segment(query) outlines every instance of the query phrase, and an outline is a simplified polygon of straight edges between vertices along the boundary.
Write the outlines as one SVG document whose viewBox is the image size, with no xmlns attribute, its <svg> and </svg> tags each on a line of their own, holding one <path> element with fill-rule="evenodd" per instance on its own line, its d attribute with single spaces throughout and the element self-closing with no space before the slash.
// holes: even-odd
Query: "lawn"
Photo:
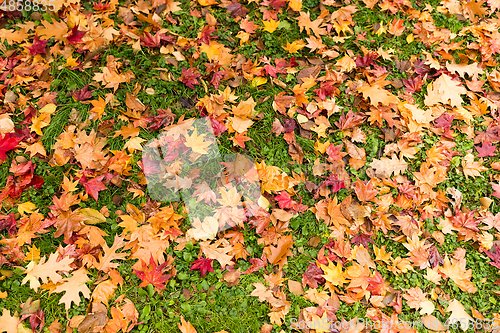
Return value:
<svg viewBox="0 0 500 333">
<path fill-rule="evenodd" d="M 0 332 L 141 332 L 231 332 L 332 332 L 500 332 L 500 162 L 497 145 L 500 140 L 500 26 L 499 1 L 287 0 L 127 0 L 84 1 L 76 0 L 3 0 L 0 11 Z"/>
</svg>

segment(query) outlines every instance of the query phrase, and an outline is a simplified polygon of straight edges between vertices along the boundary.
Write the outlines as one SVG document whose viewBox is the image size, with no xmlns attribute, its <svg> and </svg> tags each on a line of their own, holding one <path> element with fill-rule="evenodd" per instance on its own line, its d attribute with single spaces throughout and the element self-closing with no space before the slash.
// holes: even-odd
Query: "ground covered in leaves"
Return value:
<svg viewBox="0 0 500 333">
<path fill-rule="evenodd" d="M 0 133 L 0 332 L 353 332 L 500 331 L 500 164 L 497 145 L 500 141 L 499 0 L 482 1 L 336 0 L 203 0 L 179 2 L 171 0 L 108 1 L 50 0 L 37 3 L 5 1 L 0 5 Z M 189 177 L 179 177 L 182 168 L 209 155 L 209 147 L 216 147 L 221 156 L 246 156 L 254 162 L 260 192 L 252 200 L 242 201 L 238 191 L 224 187 L 211 188 L 207 183 L 194 184 L 201 171 L 191 167 Z M 146 150 L 165 131 L 172 133 L 173 153 L 162 157 L 183 193 L 183 200 L 160 200 L 148 186 Z M 190 213 L 208 203 L 217 203 L 216 214 L 191 221 Z M 203 134 L 189 126 L 203 118 L 211 129 Z"/>
</svg>

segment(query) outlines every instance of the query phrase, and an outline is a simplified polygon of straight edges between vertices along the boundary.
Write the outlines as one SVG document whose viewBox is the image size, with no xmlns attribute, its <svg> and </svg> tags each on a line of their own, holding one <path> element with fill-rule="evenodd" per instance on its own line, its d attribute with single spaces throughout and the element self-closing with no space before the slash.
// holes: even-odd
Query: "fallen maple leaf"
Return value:
<svg viewBox="0 0 500 333">
<path fill-rule="evenodd" d="M 198 258 L 193 264 L 190 269 L 190 270 L 199 269 L 201 274 L 201 277 L 203 277 L 209 272 L 214 272 L 212 265 L 212 263 L 213 259 L 209 259 L 205 258 L 201 257 L 203 258 Z"/>
<path fill-rule="evenodd" d="M 166 275 L 162 273 L 163 269 L 169 264 L 168 261 L 166 261 L 160 265 L 157 265 L 155 261 L 151 255 L 149 265 L 147 264 L 141 259 L 142 270 L 138 270 L 134 269 L 134 271 L 138 277 L 143 281 L 138 287 L 145 287 L 150 284 L 152 284 L 157 292 L 159 292 L 166 288 L 165 283 L 174 275 L 170 274 Z"/>
<path fill-rule="evenodd" d="M 10 133 L 3 134 L 5 135 L 0 134 L 0 159 L 5 161 L 6 157 L 7 159 L 6 152 L 12 150 L 16 148 L 21 139 L 18 137 L 14 136 Z"/>
</svg>

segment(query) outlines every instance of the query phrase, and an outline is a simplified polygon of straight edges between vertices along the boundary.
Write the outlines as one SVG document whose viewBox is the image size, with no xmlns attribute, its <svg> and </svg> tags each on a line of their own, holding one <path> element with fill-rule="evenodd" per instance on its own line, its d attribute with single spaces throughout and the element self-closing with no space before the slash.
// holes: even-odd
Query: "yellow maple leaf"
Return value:
<svg viewBox="0 0 500 333">
<path fill-rule="evenodd" d="M 271 33 L 272 33 L 278 28 L 280 21 L 276 21 L 272 19 L 269 21 L 263 21 L 264 27 L 261 29 L 268 32 Z"/>
<path fill-rule="evenodd" d="M 290 53 L 296 53 L 300 50 L 306 46 L 306 43 L 301 40 L 295 40 L 295 41 L 291 43 L 287 42 L 287 45 L 284 47 L 283 48 Z"/>
<path fill-rule="evenodd" d="M 18 204 L 18 212 L 22 215 L 24 216 L 28 214 L 25 213 L 29 213 L 30 214 L 34 212 L 34 209 L 36 209 L 36 205 L 29 201 L 21 204 Z"/>
<path fill-rule="evenodd" d="M 194 152 L 204 155 L 202 154 L 207 154 L 208 147 L 213 143 L 210 141 L 205 141 L 205 138 L 206 134 L 204 134 L 198 135 L 197 130 L 198 129 L 195 129 L 191 136 L 186 134 L 185 138 L 186 138 L 185 146 L 191 148 Z"/>
<path fill-rule="evenodd" d="M 342 271 L 342 265 L 339 263 L 335 266 L 332 261 L 331 262 L 328 258 L 328 266 L 321 264 L 320 263 L 320 267 L 322 270 L 326 274 L 322 275 L 325 279 L 325 280 L 329 282 L 333 285 L 335 286 L 344 284 L 344 283 L 348 282 L 345 278 L 344 274 Z"/>
</svg>

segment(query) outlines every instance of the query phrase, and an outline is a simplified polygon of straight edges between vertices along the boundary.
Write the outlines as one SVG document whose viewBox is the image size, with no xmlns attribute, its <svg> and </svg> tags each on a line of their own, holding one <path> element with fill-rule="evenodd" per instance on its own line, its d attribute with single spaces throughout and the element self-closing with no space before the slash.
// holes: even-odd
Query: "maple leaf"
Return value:
<svg viewBox="0 0 500 333">
<path fill-rule="evenodd" d="M 74 44 L 82 42 L 82 40 L 81 38 L 85 35 L 86 31 L 79 31 L 78 29 L 79 25 L 75 25 L 71 31 L 70 35 L 67 37 L 67 41 L 71 44 Z"/>
<path fill-rule="evenodd" d="M 495 244 L 495 248 L 492 250 L 487 251 L 485 252 L 490 259 L 494 261 L 489 263 L 499 269 L 500 269 L 500 246 L 497 244 Z"/>
<path fill-rule="evenodd" d="M 148 123 L 150 122 L 154 123 L 148 126 L 148 128 L 152 130 L 157 130 L 162 127 L 170 125 L 174 121 L 176 116 L 171 111 L 169 107 L 166 109 L 157 109 L 158 115 L 154 116 L 148 118 Z"/>
<path fill-rule="evenodd" d="M 334 122 L 334 123 L 338 128 L 343 130 L 355 127 L 362 124 L 366 117 L 362 112 L 357 112 L 355 113 L 351 111 L 353 110 L 349 110 L 347 114 L 342 113 L 340 117 L 338 122 Z"/>
<path fill-rule="evenodd" d="M 98 118 L 100 120 L 104 112 L 106 105 L 106 104 L 105 100 L 101 97 L 100 96 L 98 100 L 96 100 L 89 102 L 94 106 L 90 111 L 92 114 L 91 120 L 97 116 L 97 120 Z"/>
<path fill-rule="evenodd" d="M 319 264 L 320 267 L 324 273 L 322 276 L 323 278 L 334 286 L 337 286 L 342 285 L 347 282 L 347 281 L 344 274 L 342 270 L 342 265 L 338 261 L 336 266 L 330 259 L 326 259 L 328 260 L 328 265 Z"/>
<path fill-rule="evenodd" d="M 21 285 L 29 281 L 30 283 L 30 287 L 36 291 L 40 285 L 39 280 L 40 278 L 43 283 L 47 283 L 49 278 L 53 283 L 57 283 L 62 280 L 62 276 L 56 272 L 61 271 L 68 272 L 72 270 L 70 264 L 75 260 L 72 258 L 64 257 L 58 262 L 59 253 L 51 253 L 47 262 L 45 255 L 38 264 L 33 261 L 29 263 L 24 273 L 27 274 L 22 281 Z"/>
<path fill-rule="evenodd" d="M 363 202 L 370 201 L 372 201 L 376 196 L 379 192 L 373 188 L 373 184 L 371 180 L 365 185 L 358 177 L 358 180 L 352 184 L 353 187 L 359 200 Z"/>
<path fill-rule="evenodd" d="M 205 203 L 209 204 L 211 200 L 214 204 L 216 201 L 216 194 L 209 186 L 205 181 L 202 182 L 204 183 L 195 185 L 194 187 L 197 191 L 194 191 L 192 195 L 193 197 L 197 197 L 197 202 L 201 201 L 202 199 Z"/>
<path fill-rule="evenodd" d="M 466 270 L 465 264 L 466 266 L 465 258 L 458 261 L 455 260 L 451 261 L 447 256 L 444 260 L 444 266 L 439 267 L 439 271 L 450 278 L 462 291 L 470 293 L 474 293 L 478 290 L 470 280 L 472 276 L 472 269 Z"/>
<path fill-rule="evenodd" d="M 262 30 L 266 31 L 270 33 L 272 33 L 278 28 L 280 21 L 276 21 L 272 19 L 269 21 L 263 21 L 264 27 L 263 26 Z"/>
<path fill-rule="evenodd" d="M 463 172 L 467 179 L 468 175 L 469 176 L 473 177 L 482 176 L 480 172 L 486 171 L 488 170 L 486 167 L 482 166 L 482 160 L 478 161 L 474 161 L 474 157 L 473 155 L 469 153 L 463 158 L 462 163 Z"/>
<path fill-rule="evenodd" d="M 379 103 L 383 105 L 397 104 L 399 101 L 399 99 L 387 90 L 383 89 L 380 85 L 376 84 L 374 85 L 364 85 L 358 88 L 357 91 L 362 93 L 364 99 L 369 98 L 372 105 L 377 106 Z"/>
<path fill-rule="evenodd" d="M 274 197 L 273 199 L 277 201 L 278 201 L 279 207 L 282 209 L 289 209 L 297 205 L 297 202 L 293 200 L 292 199 L 289 193 L 285 191 L 282 191 L 279 195 Z"/>
<path fill-rule="evenodd" d="M 492 187 L 494 191 L 491 195 L 496 196 L 494 197 L 500 198 L 500 184 L 498 184 L 490 183 L 490 184 Z"/>
<path fill-rule="evenodd" d="M 150 284 L 154 286 L 156 291 L 159 292 L 166 288 L 165 283 L 174 275 L 170 274 L 162 274 L 163 269 L 170 263 L 167 261 L 160 265 L 157 265 L 155 261 L 151 255 L 149 265 L 147 264 L 141 259 L 142 270 L 138 270 L 134 269 L 134 271 L 139 278 L 143 281 L 138 287 L 145 287 Z"/>
<path fill-rule="evenodd" d="M 232 0 L 231 4 L 227 5 L 225 8 L 230 11 L 232 17 L 245 17 L 249 12 L 249 10 L 238 2 L 234 0 Z"/>
<path fill-rule="evenodd" d="M 21 140 L 20 138 L 15 136 L 14 137 L 12 133 L 5 133 L 3 136 L 0 132 L 0 159 L 5 161 L 6 157 L 6 152 L 15 149 Z"/>
<path fill-rule="evenodd" d="M 467 330 L 471 321 L 475 320 L 466 312 L 464 306 L 456 299 L 450 300 L 450 302 L 445 312 L 452 312 L 446 322 L 460 323 L 460 326 L 463 331 Z"/>
<path fill-rule="evenodd" d="M 36 35 L 33 42 L 32 46 L 28 47 L 28 49 L 31 55 L 40 54 L 44 54 L 46 53 L 45 49 L 48 42 L 47 40 L 40 40 L 38 36 L 39 35 Z"/>
<path fill-rule="evenodd" d="M 206 135 L 208 134 L 202 134 L 198 135 L 197 130 L 198 129 L 195 129 L 192 134 L 191 136 L 187 135 L 184 136 L 186 140 L 184 144 L 186 147 L 191 148 L 194 152 L 204 155 L 202 154 L 207 154 L 207 148 L 214 143 L 210 140 L 205 140 Z"/>
<path fill-rule="evenodd" d="M 280 93 L 276 95 L 273 102 L 273 109 L 283 114 L 286 114 L 286 109 L 292 106 L 295 102 L 295 97 L 293 96 L 289 96 L 285 95 L 285 92 L 280 92 Z"/>
<path fill-rule="evenodd" d="M 179 76 L 179 81 L 183 82 L 185 85 L 192 89 L 194 89 L 194 85 L 200 85 L 200 84 L 197 79 L 197 78 L 201 77 L 201 74 L 194 68 L 190 68 L 186 70 L 185 68 L 182 68 L 182 73 L 180 77 Z"/>
<path fill-rule="evenodd" d="M 63 303 L 65 304 L 65 308 L 67 311 L 71 307 L 71 303 L 74 302 L 78 306 L 81 300 L 79 294 L 82 293 L 85 298 L 90 298 L 90 290 L 85 283 L 90 282 L 90 280 L 87 275 L 87 270 L 83 267 L 73 272 L 71 277 L 63 279 L 61 284 L 57 285 L 54 291 L 58 293 L 65 292 L 64 296 L 61 297 L 59 304 Z"/>
<path fill-rule="evenodd" d="M 286 236 L 283 236 L 278 239 L 276 247 L 272 246 L 265 248 L 269 263 L 278 265 L 280 269 L 287 263 L 287 257 L 288 257 L 293 255 L 290 249 L 293 245 L 294 242 L 291 234 Z"/>
<path fill-rule="evenodd" d="M 193 264 L 190 269 L 191 270 L 199 269 L 201 274 L 201 277 L 203 277 L 209 272 L 214 272 L 212 264 L 213 259 L 209 259 L 201 257 L 196 260 Z"/>
<path fill-rule="evenodd" d="M 378 295 L 383 294 L 383 290 L 385 289 L 385 280 L 381 274 L 377 271 L 374 272 L 374 277 L 367 277 L 366 279 L 369 284 L 368 285 L 367 290 L 372 292 L 373 294 Z"/>
<path fill-rule="evenodd" d="M 89 84 L 87 84 L 80 90 L 76 90 L 76 87 L 73 91 L 72 94 L 76 101 L 83 101 L 88 99 L 92 97 L 92 93 L 97 90 L 88 91 Z"/>
<path fill-rule="evenodd" d="M 482 146 L 475 146 L 475 147 L 479 154 L 476 156 L 480 157 L 497 156 L 496 152 L 495 154 L 496 146 L 488 142 L 483 142 Z"/>
<path fill-rule="evenodd" d="M 82 223 L 85 219 L 85 217 L 80 215 L 78 211 L 62 211 L 57 217 L 55 224 L 54 225 L 58 228 L 54 234 L 55 237 L 58 237 L 64 234 L 64 239 L 69 240 L 72 236 L 74 232 L 78 232 L 83 227 Z"/>
<path fill-rule="evenodd" d="M 104 175 L 95 178 L 89 181 L 84 182 L 83 185 L 87 193 L 97 202 L 98 200 L 98 196 L 100 191 L 107 189 L 107 188 L 102 182 L 103 178 L 104 180 Z"/>
</svg>

